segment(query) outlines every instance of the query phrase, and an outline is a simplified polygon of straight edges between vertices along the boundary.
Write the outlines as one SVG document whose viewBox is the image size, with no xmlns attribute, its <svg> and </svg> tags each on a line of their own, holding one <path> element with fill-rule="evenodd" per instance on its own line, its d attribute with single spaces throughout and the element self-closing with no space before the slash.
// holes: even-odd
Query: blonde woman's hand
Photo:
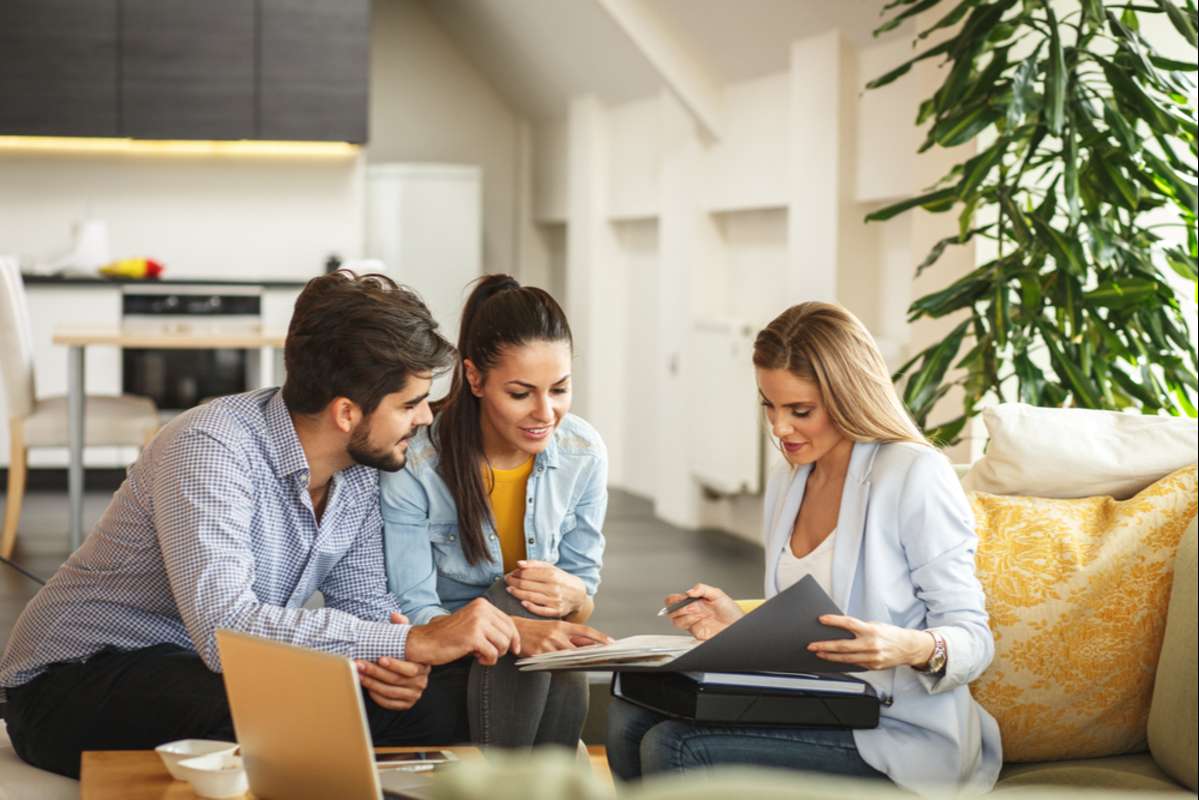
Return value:
<svg viewBox="0 0 1199 800">
<path fill-rule="evenodd" d="M 853 639 L 833 640 L 811 643 L 807 648 L 821 658 L 832 662 L 853 664 L 871 670 L 888 669 L 899 666 L 925 666 L 933 655 L 935 640 L 927 631 L 902 628 L 890 624 L 866 622 L 852 617 L 839 615 L 823 615 L 818 619 L 822 624 L 843 629 L 855 634 Z"/>
<path fill-rule="evenodd" d="M 587 598 L 586 589 L 581 579 L 547 562 L 532 560 L 517 561 L 519 568 L 504 576 L 508 592 L 520 602 L 524 608 L 540 616 L 556 618 L 566 617 L 582 607 Z"/>
<path fill-rule="evenodd" d="M 700 583 L 681 594 L 673 594 L 666 597 L 665 602 L 667 606 L 691 597 L 700 599 L 669 615 L 671 623 L 677 627 L 688 632 L 697 639 L 705 640 L 712 637 L 742 617 L 743 613 L 734 601 L 722 590 Z"/>
</svg>

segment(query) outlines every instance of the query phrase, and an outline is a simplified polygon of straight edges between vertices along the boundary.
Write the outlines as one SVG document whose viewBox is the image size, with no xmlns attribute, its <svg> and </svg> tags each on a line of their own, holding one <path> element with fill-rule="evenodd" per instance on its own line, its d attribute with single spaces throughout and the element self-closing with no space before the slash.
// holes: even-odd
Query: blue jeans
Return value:
<svg viewBox="0 0 1199 800">
<path fill-rule="evenodd" d="M 794 769 L 850 776 L 886 779 L 886 775 L 867 764 L 858 753 L 851 730 L 831 729 L 704 725 L 673 719 L 614 697 L 608 711 L 607 755 L 612 772 L 625 781 L 660 772 L 676 772 L 718 765 L 740 764 Z"/>
</svg>

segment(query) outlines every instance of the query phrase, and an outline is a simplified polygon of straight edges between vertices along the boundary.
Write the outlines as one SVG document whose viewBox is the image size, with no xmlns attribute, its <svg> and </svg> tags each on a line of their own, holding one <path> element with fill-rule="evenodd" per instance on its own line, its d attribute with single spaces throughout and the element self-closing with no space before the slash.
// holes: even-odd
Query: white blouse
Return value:
<svg viewBox="0 0 1199 800">
<path fill-rule="evenodd" d="M 836 528 L 813 550 L 802 558 L 796 557 L 791 550 L 789 538 L 784 541 L 776 572 L 776 582 L 780 592 L 793 585 L 807 575 L 811 574 L 823 590 L 831 596 L 831 583 L 833 552 L 833 543 L 836 533 Z"/>
</svg>

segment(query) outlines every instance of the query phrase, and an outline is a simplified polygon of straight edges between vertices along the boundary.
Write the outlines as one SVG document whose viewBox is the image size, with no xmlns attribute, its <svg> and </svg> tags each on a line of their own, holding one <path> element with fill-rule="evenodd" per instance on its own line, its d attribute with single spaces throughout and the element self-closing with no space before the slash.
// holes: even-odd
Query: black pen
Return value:
<svg viewBox="0 0 1199 800">
<path fill-rule="evenodd" d="M 658 617 L 673 613 L 693 603 L 703 599 L 702 597 L 689 597 L 662 608 L 657 614 Z"/>
</svg>

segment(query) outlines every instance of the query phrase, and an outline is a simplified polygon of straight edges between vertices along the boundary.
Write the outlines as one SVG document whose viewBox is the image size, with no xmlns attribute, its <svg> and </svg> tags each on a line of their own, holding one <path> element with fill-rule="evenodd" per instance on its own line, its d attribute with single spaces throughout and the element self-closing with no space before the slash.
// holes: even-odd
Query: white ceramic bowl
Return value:
<svg viewBox="0 0 1199 800">
<path fill-rule="evenodd" d="M 198 796 L 212 800 L 224 800 L 228 798 L 241 798 L 248 791 L 248 780 L 241 757 L 227 752 L 218 752 L 181 761 L 177 766 Z"/>
<path fill-rule="evenodd" d="M 233 753 L 239 746 L 234 742 L 199 739 L 185 739 L 169 742 L 158 746 L 156 750 L 171 776 L 178 780 L 188 780 L 177 767 L 178 763 L 184 760 L 214 753 Z"/>
</svg>

